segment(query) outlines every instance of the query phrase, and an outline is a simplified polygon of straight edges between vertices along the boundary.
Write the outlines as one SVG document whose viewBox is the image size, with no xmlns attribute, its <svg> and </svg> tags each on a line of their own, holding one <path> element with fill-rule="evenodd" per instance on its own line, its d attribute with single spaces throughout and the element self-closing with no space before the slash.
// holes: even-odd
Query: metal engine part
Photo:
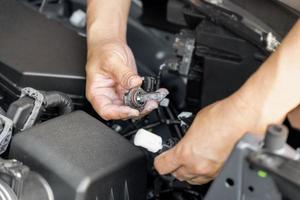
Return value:
<svg viewBox="0 0 300 200">
<path fill-rule="evenodd" d="M 26 166 L 20 162 L 16 160 L 6 160 L 0 159 L 0 199 L 3 200 L 54 200 L 54 196 L 52 191 L 49 185 L 45 179 L 40 175 L 32 171 Z"/>
<path fill-rule="evenodd" d="M 124 104 L 130 107 L 138 110 L 141 111 L 143 110 L 145 106 L 148 101 L 155 101 L 159 102 L 163 101 L 168 94 L 169 94 L 168 90 L 164 89 L 160 89 L 154 92 L 145 92 L 142 88 L 138 87 L 138 88 L 131 89 L 129 92 L 124 95 Z"/>
<path fill-rule="evenodd" d="M 67 114 L 73 111 L 73 103 L 70 97 L 62 92 L 54 91 L 41 91 L 28 87 L 21 89 L 21 94 L 19 98 L 9 105 L 6 115 L 9 119 L 12 119 L 13 124 L 14 128 L 14 132 L 23 131 L 33 126 L 40 121 L 40 117 L 48 110 L 57 109 L 57 114 L 60 115 Z M 51 115 L 55 117 L 55 114 Z"/>
<path fill-rule="evenodd" d="M 286 143 L 288 131 L 284 126 L 278 125 L 269 125 L 265 138 L 262 146 L 262 142 L 250 134 L 245 135 L 236 145 L 229 158 L 225 164 L 220 174 L 212 185 L 205 198 L 205 200 L 225 199 L 236 200 L 248 199 L 255 200 L 267 199 L 278 200 L 287 199 L 294 200 L 299 199 L 300 191 L 299 193 L 300 185 L 299 179 L 300 175 L 299 170 L 300 165 L 299 156 L 299 152 L 291 147 Z"/>
<path fill-rule="evenodd" d="M 0 154 L 4 153 L 6 150 L 8 146 L 12 136 L 13 122 L 8 118 L 0 114 Z"/>
<path fill-rule="evenodd" d="M 127 93 L 124 96 L 124 104 L 130 107 L 135 108 L 139 110 L 143 110 L 144 107 L 146 102 L 141 101 L 141 96 L 147 93 L 142 89 L 140 88 L 135 88 L 133 89 L 132 89 Z"/>
</svg>

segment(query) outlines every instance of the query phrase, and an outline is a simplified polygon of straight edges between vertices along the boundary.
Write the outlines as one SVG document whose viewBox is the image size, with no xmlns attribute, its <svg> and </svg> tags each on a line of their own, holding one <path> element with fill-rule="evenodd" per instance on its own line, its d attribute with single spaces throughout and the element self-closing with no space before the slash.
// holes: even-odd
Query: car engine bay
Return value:
<svg viewBox="0 0 300 200">
<path fill-rule="evenodd" d="M 286 119 L 285 126 L 273 125 L 268 128 L 264 146 L 250 135 L 246 135 L 236 146 L 219 176 L 213 182 L 200 186 L 192 186 L 185 182 L 180 182 L 170 175 L 160 176 L 153 166 L 154 157 L 173 147 L 184 136 L 198 111 L 204 107 L 231 95 L 247 80 L 279 45 L 282 40 L 300 16 L 300 8 L 290 6 L 296 5 L 273 0 L 205 0 L 201 1 L 163 0 L 136 0 L 132 1 L 127 30 L 127 41 L 135 56 L 139 73 L 143 78 L 142 86 L 129 91 L 124 96 L 124 104 L 142 111 L 148 100 L 155 100 L 160 102 L 159 108 L 143 118 L 117 121 L 105 121 L 99 117 L 85 98 L 85 67 L 87 54 L 85 25 L 86 21 L 86 0 L 1 0 L 0 6 L 0 200 L 41 200 L 64 199 L 85 200 L 90 199 L 129 200 L 165 200 L 262 199 L 284 199 L 297 200 L 300 194 L 299 152 L 295 149 L 300 148 L 299 129 L 295 128 Z M 278 136 L 278 132 L 283 133 L 284 137 Z"/>
</svg>

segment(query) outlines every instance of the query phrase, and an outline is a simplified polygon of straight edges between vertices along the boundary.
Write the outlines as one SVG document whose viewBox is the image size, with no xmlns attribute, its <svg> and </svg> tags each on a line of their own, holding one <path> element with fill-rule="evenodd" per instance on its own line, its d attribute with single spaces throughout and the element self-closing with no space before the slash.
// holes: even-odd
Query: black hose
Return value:
<svg viewBox="0 0 300 200">
<path fill-rule="evenodd" d="M 60 116 L 61 115 L 66 114 L 72 112 L 73 110 L 73 104 L 71 98 L 67 95 L 61 92 L 54 91 L 52 92 L 43 92 L 44 96 L 44 105 L 45 109 L 52 108 L 58 108 Z"/>
</svg>

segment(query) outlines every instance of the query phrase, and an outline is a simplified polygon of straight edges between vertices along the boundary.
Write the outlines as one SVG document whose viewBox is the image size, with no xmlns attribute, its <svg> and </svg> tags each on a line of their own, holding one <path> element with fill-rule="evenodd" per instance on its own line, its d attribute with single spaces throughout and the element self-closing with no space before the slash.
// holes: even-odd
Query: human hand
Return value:
<svg viewBox="0 0 300 200">
<path fill-rule="evenodd" d="M 87 79 L 86 88 L 86 95 L 88 100 L 89 100 L 96 111 L 104 120 L 112 120 L 134 118 L 142 116 L 150 112 L 158 107 L 158 103 L 154 101 L 147 102 L 145 109 L 141 112 L 124 105 L 123 102 L 123 94 L 130 89 L 140 86 L 142 83 L 142 79 L 138 76 L 134 57 L 129 47 L 124 42 L 115 40 L 116 41 L 98 42 L 89 47 L 88 60 L 86 68 Z"/>
<path fill-rule="evenodd" d="M 185 180 L 192 184 L 202 184 L 207 182 L 216 176 L 232 149 L 235 143 L 242 137 L 245 132 L 257 133 L 258 136 L 263 136 L 268 124 L 281 123 L 285 118 L 287 114 L 298 106 L 300 101 L 300 93 L 296 92 L 300 81 L 299 77 L 300 71 L 299 65 L 300 61 L 299 57 L 300 49 L 300 21 L 298 21 L 277 50 L 266 60 L 263 64 L 246 82 L 240 89 L 231 96 L 200 111 L 191 127 L 184 138 L 173 148 L 159 156 L 155 160 L 155 166 L 160 174 L 172 174 L 180 180 Z"/>
<path fill-rule="evenodd" d="M 191 127 L 183 139 L 173 148 L 157 157 L 155 160 L 155 167 L 159 173 L 163 175 L 167 174 L 171 174 L 179 180 L 188 182 L 191 184 L 203 184 L 208 182 L 216 176 L 220 170 L 235 144 L 242 136 L 247 131 L 262 132 L 267 124 L 260 123 L 258 113 L 250 109 L 248 105 L 242 102 L 238 103 L 233 98 L 229 98 L 207 107 L 199 112 Z"/>
</svg>

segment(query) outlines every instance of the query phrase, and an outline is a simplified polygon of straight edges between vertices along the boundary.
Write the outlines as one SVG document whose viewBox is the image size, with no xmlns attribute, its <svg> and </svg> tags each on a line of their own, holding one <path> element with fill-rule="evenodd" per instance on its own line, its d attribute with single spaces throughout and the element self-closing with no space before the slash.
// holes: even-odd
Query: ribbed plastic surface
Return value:
<svg viewBox="0 0 300 200">
<path fill-rule="evenodd" d="M 142 152 L 136 147 L 128 141 L 97 120 L 83 112 L 79 111 L 49 121 L 30 129 L 15 136 L 12 142 L 11 147 L 10 156 L 21 161 L 44 176 L 52 188 L 56 199 L 77 200 L 97 199 L 100 200 L 144 200 L 146 195 L 146 161 Z"/>
</svg>

